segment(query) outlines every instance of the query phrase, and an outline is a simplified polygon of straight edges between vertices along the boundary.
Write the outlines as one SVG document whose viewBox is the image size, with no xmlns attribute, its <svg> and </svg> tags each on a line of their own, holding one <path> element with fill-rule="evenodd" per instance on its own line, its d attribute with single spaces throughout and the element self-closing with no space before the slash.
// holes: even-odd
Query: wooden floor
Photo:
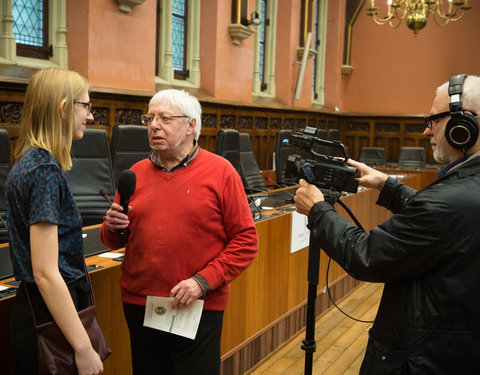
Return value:
<svg viewBox="0 0 480 375">
<path fill-rule="evenodd" d="M 363 357 L 368 337 L 368 330 L 372 325 L 355 321 L 347 317 L 334 307 L 333 307 L 324 314 L 317 318 L 315 326 L 315 338 L 317 345 L 316 351 L 313 356 L 313 375 L 339 375 L 344 374 L 351 375 L 358 374 Z M 305 337 L 305 329 L 271 355 L 262 363 L 248 373 L 250 375 L 299 375 L 304 374 L 305 366 L 305 353 L 301 348 L 302 341 Z M 383 289 L 383 284 L 363 283 L 348 296 L 338 304 L 341 309 L 350 315 L 358 319 L 370 321 L 374 319 L 376 314 Z"/>
</svg>

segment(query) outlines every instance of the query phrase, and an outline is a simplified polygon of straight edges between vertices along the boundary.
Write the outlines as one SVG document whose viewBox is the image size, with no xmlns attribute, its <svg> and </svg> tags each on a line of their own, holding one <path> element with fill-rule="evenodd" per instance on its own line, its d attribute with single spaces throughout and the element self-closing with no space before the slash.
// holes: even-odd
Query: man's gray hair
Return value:
<svg viewBox="0 0 480 375">
<path fill-rule="evenodd" d="M 462 108 L 465 110 L 471 111 L 476 113 L 477 115 L 480 114 L 480 77 L 472 75 L 468 75 L 464 83 L 462 96 L 461 94 Z M 449 82 L 447 81 L 437 88 L 436 92 L 437 96 L 441 90 L 447 89 L 448 91 Z"/>
<path fill-rule="evenodd" d="M 172 107 L 179 110 L 184 115 L 188 117 L 188 120 L 195 119 L 196 126 L 194 130 L 194 134 L 195 140 L 198 140 L 201 130 L 201 118 L 202 110 L 198 99 L 183 90 L 171 89 L 166 89 L 158 92 L 152 97 L 149 103 L 151 105 L 155 105 L 161 103 L 166 103 Z"/>
</svg>

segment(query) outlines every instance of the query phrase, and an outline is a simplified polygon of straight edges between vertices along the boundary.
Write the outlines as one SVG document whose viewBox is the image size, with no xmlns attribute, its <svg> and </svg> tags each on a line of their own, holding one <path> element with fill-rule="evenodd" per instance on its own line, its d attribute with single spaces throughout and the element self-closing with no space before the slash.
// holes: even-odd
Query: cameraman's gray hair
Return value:
<svg viewBox="0 0 480 375">
<path fill-rule="evenodd" d="M 476 114 L 480 114 L 480 77 L 472 75 L 468 75 L 464 83 L 463 88 L 463 92 L 461 96 L 462 106 L 463 109 L 475 112 Z M 441 90 L 448 89 L 449 82 L 448 81 L 443 84 L 437 88 L 436 92 L 437 96 Z"/>
<path fill-rule="evenodd" d="M 196 123 L 194 131 L 194 136 L 195 140 L 198 140 L 201 130 L 201 118 L 202 110 L 198 99 L 183 90 L 171 89 L 166 89 L 158 92 L 152 97 L 149 103 L 151 105 L 155 105 L 161 103 L 166 103 L 172 107 L 181 111 L 183 116 L 184 115 L 189 118 L 185 120 L 195 119 Z"/>
</svg>

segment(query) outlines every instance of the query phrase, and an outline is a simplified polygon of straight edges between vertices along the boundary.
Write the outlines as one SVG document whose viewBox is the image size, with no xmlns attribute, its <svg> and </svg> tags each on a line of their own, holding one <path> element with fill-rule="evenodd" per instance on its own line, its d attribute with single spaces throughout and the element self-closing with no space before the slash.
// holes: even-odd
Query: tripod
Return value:
<svg viewBox="0 0 480 375">
<path fill-rule="evenodd" d="M 310 233 L 309 244 L 308 273 L 307 277 L 308 281 L 307 317 L 306 324 L 306 338 L 302 342 L 301 348 L 305 351 L 305 368 L 304 375 L 312 375 L 313 354 L 316 350 L 316 343 L 314 338 L 315 332 L 315 304 L 319 279 L 320 250 L 320 246 L 315 239 L 316 230 L 312 228 Z"/>
</svg>

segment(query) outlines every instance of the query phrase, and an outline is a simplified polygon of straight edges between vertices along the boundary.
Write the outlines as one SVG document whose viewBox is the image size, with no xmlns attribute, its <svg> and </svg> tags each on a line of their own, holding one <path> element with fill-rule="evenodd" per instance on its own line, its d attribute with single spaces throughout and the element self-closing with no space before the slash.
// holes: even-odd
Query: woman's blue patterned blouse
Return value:
<svg viewBox="0 0 480 375">
<path fill-rule="evenodd" d="M 57 161 L 48 151 L 38 148 L 30 148 L 12 168 L 7 179 L 5 192 L 7 205 L 6 206 L 9 234 L 10 251 L 15 277 L 18 280 L 34 283 L 32 268 L 30 246 L 30 225 L 41 222 L 49 222 L 58 226 L 59 265 L 60 273 L 67 284 L 78 279 L 84 275 L 84 260 L 83 251 L 81 217 L 73 196 L 67 184 L 66 178 Z"/>
</svg>

